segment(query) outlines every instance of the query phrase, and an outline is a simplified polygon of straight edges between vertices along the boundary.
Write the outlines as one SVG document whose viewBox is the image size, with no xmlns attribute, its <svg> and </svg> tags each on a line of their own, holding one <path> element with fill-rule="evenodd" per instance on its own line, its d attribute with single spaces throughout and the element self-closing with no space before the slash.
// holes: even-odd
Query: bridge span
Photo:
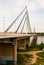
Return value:
<svg viewBox="0 0 44 65">
<path fill-rule="evenodd" d="M 23 49 L 26 50 L 26 45 L 29 45 L 30 43 L 30 37 L 34 35 L 32 34 L 27 34 L 15 33 L 0 33 L 0 60 L 4 60 L 4 62 L 9 62 L 9 60 L 11 64 L 11 62 L 15 63 L 16 65 L 17 61 L 17 47 L 21 48 L 25 48 Z M 15 62 L 13 62 L 13 61 L 14 61 Z"/>
<path fill-rule="evenodd" d="M 35 34 L 28 34 L 26 33 L 31 33 L 31 28 L 30 24 L 29 19 L 27 8 L 26 6 L 23 10 L 18 16 L 11 24 L 3 33 L 0 33 L 0 62 L 1 60 L 0 64 L 3 64 L 1 63 L 6 64 L 10 62 L 11 64 L 12 65 L 13 62 L 14 64 L 15 65 L 17 64 L 17 47 L 21 48 L 25 48 L 23 49 L 26 50 L 26 45 L 28 45 L 29 47 L 30 41 L 30 37 L 35 36 Z M 17 28 L 18 29 L 14 32 L 16 33 L 12 33 L 8 32 L 8 31 L 16 21 L 21 15 L 25 10 L 25 13 L 20 23 Z M 20 32 L 19 34 L 18 31 L 21 26 L 23 20 L 24 20 L 21 31 Z M 23 25 L 27 26 L 27 27 L 28 30 L 26 30 L 27 29 L 23 27 L 25 26 Z M 23 29 L 25 29 L 26 31 L 25 30 L 25 34 L 23 33 Z M 25 25 L 25 23 L 26 23 L 26 24 Z"/>
<path fill-rule="evenodd" d="M 9 38 L 16 38 L 23 37 L 27 37 L 34 36 L 34 34 L 30 34 L 22 33 L 9 33 L 11 32 L 3 33 L 4 32 L 0 33 L 0 39 Z"/>
</svg>

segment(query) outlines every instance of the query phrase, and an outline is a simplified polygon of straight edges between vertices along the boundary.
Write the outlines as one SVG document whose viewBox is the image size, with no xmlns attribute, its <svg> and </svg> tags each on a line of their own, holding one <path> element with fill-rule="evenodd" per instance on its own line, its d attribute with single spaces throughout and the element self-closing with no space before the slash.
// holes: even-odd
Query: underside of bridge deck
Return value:
<svg viewBox="0 0 44 65">
<path fill-rule="evenodd" d="M 29 46 L 30 42 L 30 37 L 28 38 L 20 39 L 18 40 L 18 44 L 17 45 L 19 49 L 21 49 L 26 50 L 26 46 Z"/>
<path fill-rule="evenodd" d="M 14 38 L 13 43 L 0 43 L 0 64 L 6 64 L 11 63 L 9 64 L 13 65 L 13 63 L 16 65 L 17 61 L 17 39 L 15 39 Z"/>
<path fill-rule="evenodd" d="M 10 64 L 14 63 L 16 65 L 17 61 L 17 47 L 22 48 L 25 50 L 26 50 L 26 45 L 29 45 L 30 37 L 26 36 L 28 37 L 15 38 L 12 38 L 0 39 L 0 62 L 1 60 L 0 64 L 3 63 L 3 64 L 8 63 L 12 63 Z"/>
</svg>

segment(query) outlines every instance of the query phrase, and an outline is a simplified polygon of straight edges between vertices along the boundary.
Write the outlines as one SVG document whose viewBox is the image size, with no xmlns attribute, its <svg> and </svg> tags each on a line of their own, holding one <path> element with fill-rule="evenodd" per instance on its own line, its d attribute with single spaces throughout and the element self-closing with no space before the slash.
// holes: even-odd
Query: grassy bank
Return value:
<svg viewBox="0 0 44 65">
<path fill-rule="evenodd" d="M 37 58 L 37 59 L 36 63 L 32 64 L 33 65 L 44 65 L 44 59 Z"/>
<path fill-rule="evenodd" d="M 32 55 L 26 54 L 18 54 L 17 57 L 17 65 L 25 65 L 25 64 L 27 61 L 27 59 L 30 63 L 30 59 L 28 58 L 32 58 Z"/>
<path fill-rule="evenodd" d="M 37 53 L 38 56 L 44 58 L 44 52 L 39 52 L 41 53 Z"/>
<path fill-rule="evenodd" d="M 36 63 L 32 64 L 33 65 L 44 65 L 44 52 L 41 52 L 36 54 L 41 58 L 37 58 L 37 59 Z"/>
</svg>

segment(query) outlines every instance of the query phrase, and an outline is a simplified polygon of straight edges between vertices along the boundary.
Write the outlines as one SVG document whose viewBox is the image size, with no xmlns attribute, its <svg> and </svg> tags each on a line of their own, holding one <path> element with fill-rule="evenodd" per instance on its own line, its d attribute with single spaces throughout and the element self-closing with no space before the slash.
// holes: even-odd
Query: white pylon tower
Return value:
<svg viewBox="0 0 44 65">
<path fill-rule="evenodd" d="M 31 33 L 31 27 L 30 23 L 29 18 L 27 7 L 25 7 L 26 9 L 26 14 L 25 25 L 23 31 L 23 33 Z"/>
<path fill-rule="evenodd" d="M 26 6 L 27 18 L 27 22 L 26 20 L 27 24 L 26 22 L 27 26 L 27 30 L 28 29 L 27 33 L 31 33 L 31 28 L 29 18 L 27 7 Z"/>
</svg>

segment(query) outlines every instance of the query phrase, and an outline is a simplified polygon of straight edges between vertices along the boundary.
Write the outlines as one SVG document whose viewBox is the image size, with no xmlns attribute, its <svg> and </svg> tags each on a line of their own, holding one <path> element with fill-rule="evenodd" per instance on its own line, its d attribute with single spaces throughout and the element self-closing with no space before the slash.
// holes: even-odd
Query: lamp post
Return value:
<svg viewBox="0 0 44 65">
<path fill-rule="evenodd" d="M 4 29 L 3 27 L 5 33 L 5 17 L 3 17 L 3 21 Z"/>
</svg>

